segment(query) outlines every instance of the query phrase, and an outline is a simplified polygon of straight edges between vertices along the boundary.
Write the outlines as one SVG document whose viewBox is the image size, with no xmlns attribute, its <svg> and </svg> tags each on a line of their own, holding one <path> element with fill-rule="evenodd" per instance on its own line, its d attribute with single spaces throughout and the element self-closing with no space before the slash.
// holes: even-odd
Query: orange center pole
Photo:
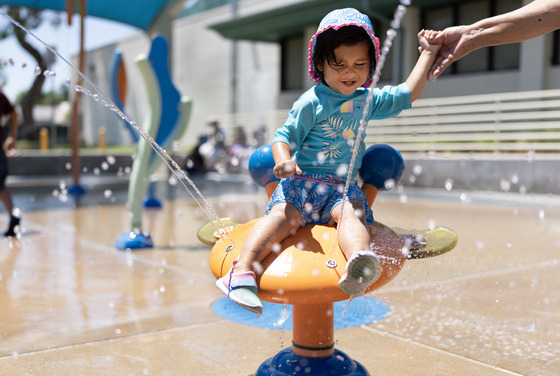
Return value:
<svg viewBox="0 0 560 376">
<path fill-rule="evenodd" d="M 314 304 L 295 304 L 292 309 L 293 315 L 293 341 L 292 352 L 299 356 L 318 358 L 331 356 L 334 352 L 334 305 L 331 301 L 330 303 Z"/>
<path fill-rule="evenodd" d="M 365 195 L 369 206 L 371 208 L 379 192 L 377 188 L 372 185 L 365 183 L 364 183 L 361 188 Z"/>
</svg>

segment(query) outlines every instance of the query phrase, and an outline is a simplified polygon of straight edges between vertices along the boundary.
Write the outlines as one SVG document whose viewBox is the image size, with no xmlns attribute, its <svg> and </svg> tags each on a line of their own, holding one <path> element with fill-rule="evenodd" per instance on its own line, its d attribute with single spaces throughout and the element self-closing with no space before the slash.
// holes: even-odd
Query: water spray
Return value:
<svg viewBox="0 0 560 376">
<path fill-rule="evenodd" d="M 383 43 L 380 53 L 379 61 L 377 61 L 372 79 L 372 83 L 370 91 L 367 97 L 366 102 L 358 131 L 353 145 L 351 162 L 348 169 L 341 208 L 341 212 L 339 224 L 337 228 L 335 240 L 333 244 L 333 258 L 327 262 L 327 266 L 331 268 L 336 267 L 336 262 L 334 259 L 335 248 L 339 233 L 340 222 L 343 218 L 344 209 L 347 198 L 349 187 L 351 183 L 353 170 L 362 139 L 363 139 L 368 121 L 367 117 L 368 111 L 372 104 L 374 91 L 380 79 L 382 70 L 385 64 L 386 58 L 391 49 L 394 40 L 398 34 L 402 20 L 407 11 L 406 7 L 411 4 L 411 0 L 401 0 L 390 23 L 390 29 L 387 31 L 386 38 Z"/>
</svg>

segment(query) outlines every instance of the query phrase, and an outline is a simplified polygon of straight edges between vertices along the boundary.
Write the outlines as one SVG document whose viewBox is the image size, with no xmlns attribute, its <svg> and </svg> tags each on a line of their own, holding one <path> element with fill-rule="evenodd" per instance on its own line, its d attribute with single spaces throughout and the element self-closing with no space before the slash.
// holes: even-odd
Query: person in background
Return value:
<svg viewBox="0 0 560 376">
<path fill-rule="evenodd" d="M 484 19 L 470 25 L 449 27 L 438 33 L 427 33 L 426 36 L 429 43 L 442 45 L 437 57 L 429 73 L 429 77 L 437 78 L 453 63 L 475 50 L 484 47 L 521 42 L 560 29 L 560 0 L 534 0 L 534 1 L 516 10 L 500 15 Z"/>
<path fill-rule="evenodd" d="M 8 162 L 7 157 L 14 155 L 16 150 L 16 141 L 18 126 L 18 117 L 13 105 L 0 89 L 0 125 L 5 115 L 10 117 L 9 127 L 6 138 L 2 127 L 0 127 L 0 140 L 2 147 L 0 147 L 0 198 L 10 216 L 10 220 L 8 228 L 4 235 L 5 237 L 16 236 L 15 229 L 20 223 L 20 213 L 19 209 L 15 208 L 12 199 L 11 195 L 5 184 L 8 173 Z"/>
</svg>

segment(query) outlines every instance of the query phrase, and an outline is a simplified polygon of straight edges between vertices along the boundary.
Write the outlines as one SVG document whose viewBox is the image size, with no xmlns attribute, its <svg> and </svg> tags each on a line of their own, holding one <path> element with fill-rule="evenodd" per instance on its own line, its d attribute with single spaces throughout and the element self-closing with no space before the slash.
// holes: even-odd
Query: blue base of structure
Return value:
<svg viewBox="0 0 560 376">
<path fill-rule="evenodd" d="M 85 194 L 86 190 L 80 185 L 70 185 L 67 190 L 69 194 L 76 196 L 80 196 L 84 194 Z"/>
<path fill-rule="evenodd" d="M 153 244 L 151 236 L 147 234 L 131 231 L 130 232 L 126 232 L 117 239 L 115 245 L 118 250 L 152 248 Z"/>
<path fill-rule="evenodd" d="M 320 358 L 314 358 L 298 356 L 293 353 L 291 347 L 281 351 L 261 364 L 255 375 L 256 376 L 305 376 L 311 375 L 332 376 L 371 376 L 368 372 L 362 365 L 348 357 L 345 353 L 335 349 L 334 354 L 328 357 Z"/>
<path fill-rule="evenodd" d="M 143 207 L 146 208 L 161 208 L 162 206 L 163 205 L 161 200 L 155 197 L 151 196 L 147 196 L 143 201 Z"/>
</svg>

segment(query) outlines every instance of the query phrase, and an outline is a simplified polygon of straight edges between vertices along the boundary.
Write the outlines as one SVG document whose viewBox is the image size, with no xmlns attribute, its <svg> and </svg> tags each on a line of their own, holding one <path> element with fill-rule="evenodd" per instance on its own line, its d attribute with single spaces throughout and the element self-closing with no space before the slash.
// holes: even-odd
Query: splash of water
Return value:
<svg viewBox="0 0 560 376">
<path fill-rule="evenodd" d="M 0 10 L 0 15 L 4 16 L 13 24 L 43 45 L 51 52 L 59 58 L 65 63 L 88 84 L 93 88 L 93 92 L 80 85 L 76 85 L 75 91 L 85 95 L 100 103 L 107 109 L 115 113 L 121 119 L 127 123 L 138 132 L 141 137 L 148 143 L 170 171 L 173 173 L 181 184 L 189 193 L 201 210 L 209 222 L 218 230 L 218 224 L 220 229 L 220 236 L 226 236 L 234 247 L 235 242 L 218 216 L 212 207 L 191 179 L 189 179 L 184 171 L 152 137 L 132 120 L 111 101 L 106 94 L 97 87 L 89 78 L 73 65 L 52 47 L 47 44 L 32 32 L 4 12 Z M 55 76 L 55 73 L 51 71 L 45 71 L 44 76 Z M 41 74 L 39 66 L 35 70 L 35 74 Z M 70 80 L 66 79 L 66 84 L 70 85 Z M 13 59 L 11 63 L 13 66 Z M 194 194 L 191 190 L 194 190 Z"/>
</svg>

